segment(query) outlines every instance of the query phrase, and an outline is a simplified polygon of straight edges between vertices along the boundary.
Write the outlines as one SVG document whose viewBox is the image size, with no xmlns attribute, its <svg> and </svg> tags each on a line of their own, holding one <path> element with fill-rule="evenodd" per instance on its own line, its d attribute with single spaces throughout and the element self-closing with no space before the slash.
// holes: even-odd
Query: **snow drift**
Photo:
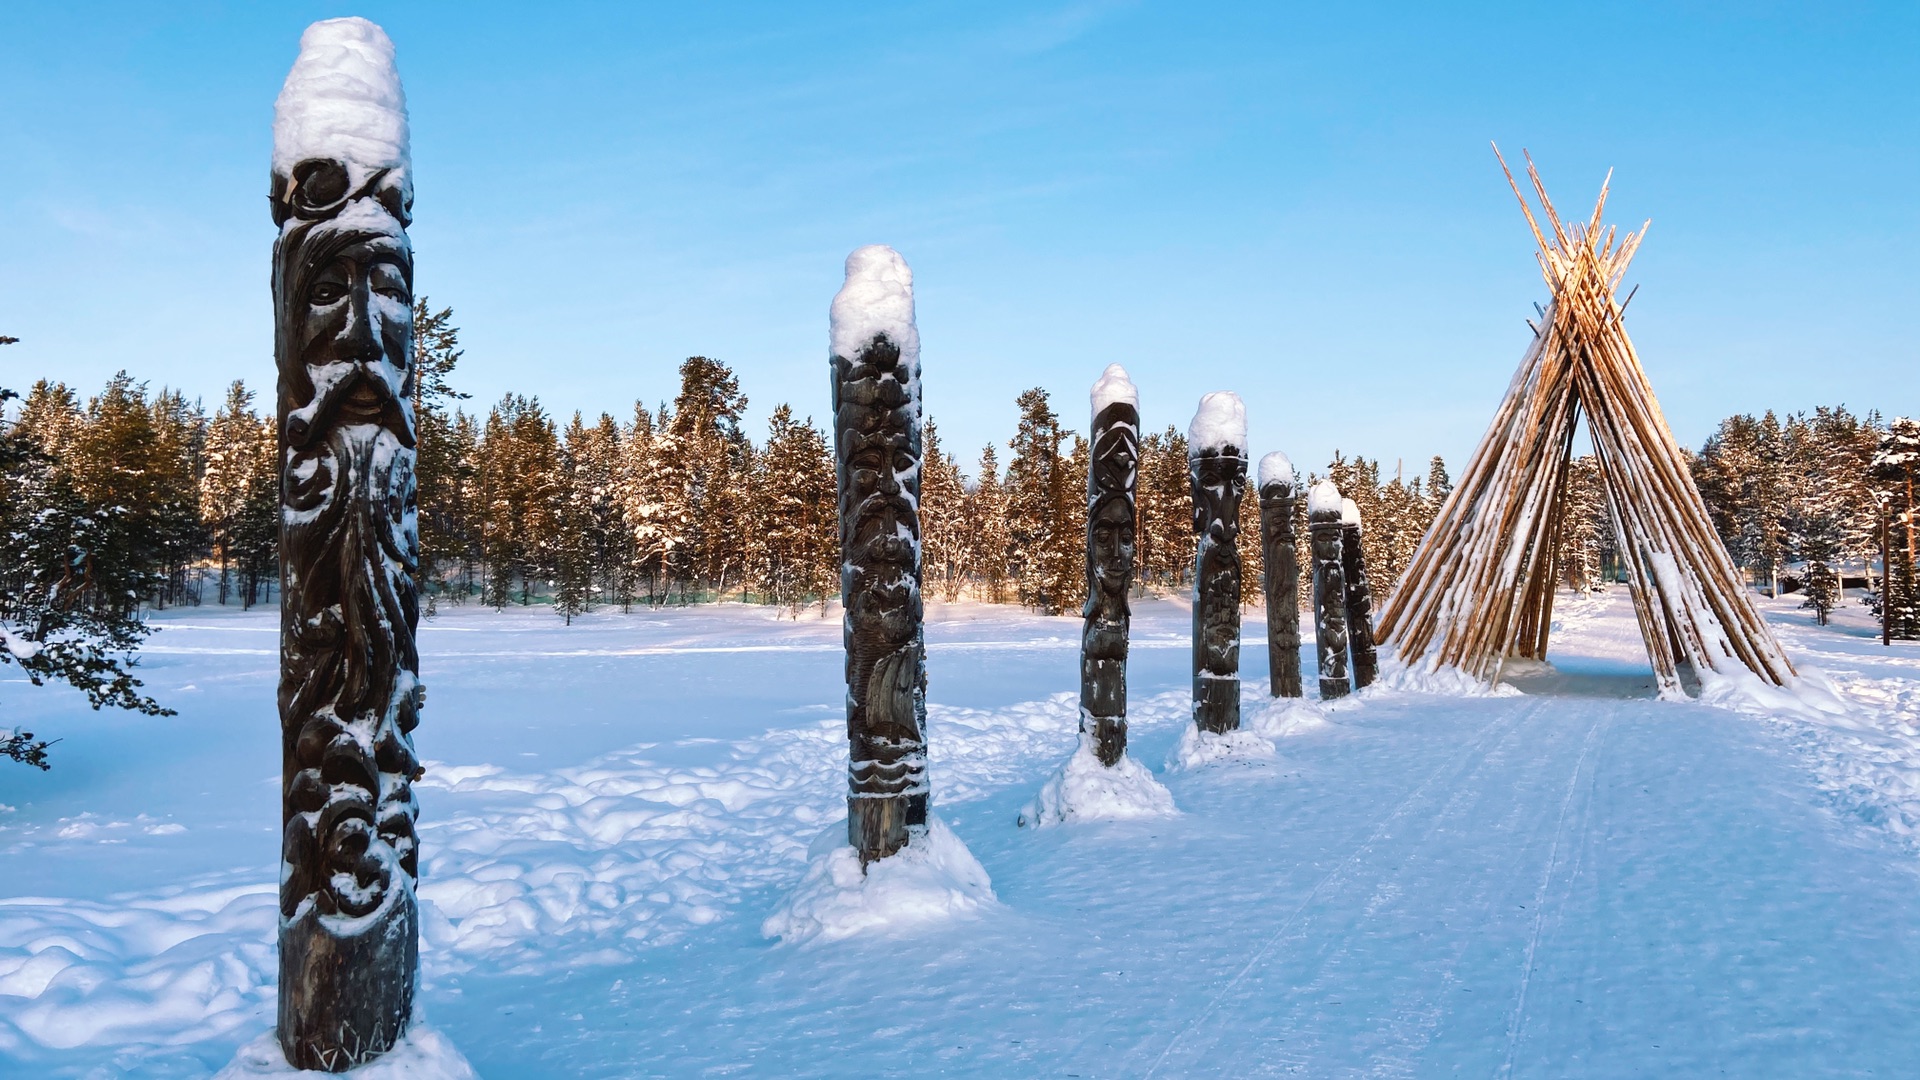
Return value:
<svg viewBox="0 0 1920 1080">
<path fill-rule="evenodd" d="M 813 857 L 801 882 L 773 915 L 762 923 L 762 935 L 791 943 L 830 942 L 872 932 L 885 933 L 943 921 L 997 906 L 988 874 L 963 843 L 939 818 L 930 816 L 926 830 L 910 829 L 909 845 L 893 855 L 869 864 L 863 873 L 857 851 L 849 844 L 835 847 Z"/>
</svg>

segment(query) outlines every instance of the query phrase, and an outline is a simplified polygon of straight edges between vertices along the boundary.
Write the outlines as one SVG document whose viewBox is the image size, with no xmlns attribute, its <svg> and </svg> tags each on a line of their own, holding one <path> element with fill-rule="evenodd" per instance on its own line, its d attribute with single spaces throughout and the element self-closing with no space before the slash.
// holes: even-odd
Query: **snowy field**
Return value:
<svg viewBox="0 0 1920 1080">
<path fill-rule="evenodd" d="M 983 1076 L 1912 1076 L 1920 988 L 1920 648 L 1883 649 L 1857 605 L 1823 629 L 1784 601 L 1768 611 L 1796 662 L 1822 669 L 1850 703 L 1845 716 L 1657 702 L 1623 592 L 1589 604 L 1563 599 L 1553 668 L 1519 672 L 1503 694 L 1449 697 L 1380 688 L 1328 708 L 1266 714 L 1264 627 L 1250 612 L 1244 651 L 1248 714 L 1266 734 L 1235 760 L 1170 768 L 1187 713 L 1188 611 L 1171 601 L 1139 605 L 1130 673 L 1134 756 L 1157 772 L 1182 812 L 1169 820 L 1020 828 L 1015 820 L 1075 747 L 1078 621 L 973 605 L 934 606 L 928 631 L 934 804 L 991 876 L 996 905 L 897 934 L 800 945 L 768 941 L 761 925 L 800 880 L 814 839 L 841 826 L 844 758 L 839 621 L 735 606 L 584 618 L 568 629 L 547 611 L 453 610 L 423 630 L 422 802 L 424 1019 L 488 1077 L 979 1075 Z M 7 720 L 58 738 L 53 772 L 0 770 L 0 1076 L 208 1077 L 272 1026 L 277 827 L 276 613 L 202 609 L 165 615 L 141 669 L 175 719 L 89 713 L 74 694 L 0 683 Z"/>
</svg>

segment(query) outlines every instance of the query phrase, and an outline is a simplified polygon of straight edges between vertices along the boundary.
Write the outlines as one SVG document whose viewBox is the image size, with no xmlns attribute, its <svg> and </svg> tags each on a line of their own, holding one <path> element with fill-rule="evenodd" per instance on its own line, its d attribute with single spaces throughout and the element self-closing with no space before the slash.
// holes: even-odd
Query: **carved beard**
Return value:
<svg viewBox="0 0 1920 1080">
<path fill-rule="evenodd" d="M 308 284 L 317 269 L 357 242 L 398 237 L 400 254 L 406 255 L 404 234 L 350 208 L 352 227 L 331 221 L 289 223 L 275 248 L 282 453 L 282 677 L 279 693 L 286 781 L 281 909 L 284 920 L 296 920 L 309 905 L 322 918 L 363 918 L 411 917 L 409 900 L 417 872 L 413 780 L 420 771 L 409 734 L 418 721 L 417 599 L 413 575 L 418 560 L 412 404 L 389 385 L 384 398 L 370 394 L 350 379 L 331 384 L 340 400 L 328 401 L 310 377 L 309 362 L 331 360 L 329 342 L 305 342 Z"/>
<path fill-rule="evenodd" d="M 417 602 L 413 583 L 415 482 L 410 455 L 385 427 L 358 424 L 338 427 L 306 452 L 288 451 L 283 525 L 285 660 L 304 679 L 282 687 L 283 716 L 298 725 L 290 752 L 298 767 L 289 788 L 282 913 L 290 918 L 310 893 L 322 915 L 368 916 L 387 901 L 398 869 L 410 880 L 418 875 L 413 821 L 418 810 L 409 784 L 419 770 L 409 733 L 417 723 Z"/>
</svg>

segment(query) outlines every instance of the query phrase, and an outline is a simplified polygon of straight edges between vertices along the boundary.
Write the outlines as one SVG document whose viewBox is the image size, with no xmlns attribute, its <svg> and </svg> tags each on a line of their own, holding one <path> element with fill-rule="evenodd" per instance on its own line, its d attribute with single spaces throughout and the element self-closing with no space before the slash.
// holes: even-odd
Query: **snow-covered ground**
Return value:
<svg viewBox="0 0 1920 1080">
<path fill-rule="evenodd" d="M 1177 815 L 1023 828 L 1015 824 L 1075 751 L 1078 621 L 973 605 L 934 606 L 928 633 L 935 809 L 990 876 L 994 901 L 898 931 L 797 945 L 768 940 L 762 927 L 804 877 L 810 844 L 839 825 L 844 765 L 839 621 L 732 606 L 584 618 L 565 628 L 548 611 L 451 610 L 423 630 L 422 808 L 424 1020 L 486 1076 L 1089 1076 L 1306 1075 L 1731 1076 L 1912 1075 L 1920 1012 L 1920 647 L 1882 648 L 1856 605 L 1820 629 L 1786 600 L 1768 610 L 1796 662 L 1820 667 L 1853 705 L 1849 715 L 1755 714 L 1657 700 L 1622 593 L 1588 604 L 1563 597 L 1553 666 L 1513 672 L 1520 693 L 1447 697 L 1381 688 L 1326 708 L 1266 711 L 1264 625 L 1250 611 L 1243 657 L 1252 741 L 1237 747 L 1197 746 L 1186 731 L 1189 613 L 1176 602 L 1143 602 L 1134 617 L 1132 754 L 1172 793 Z M 198 609 L 162 617 L 142 670 L 175 719 L 89 713 L 75 695 L 0 683 L 7 721 L 59 738 L 52 772 L 0 770 L 0 1075 L 207 1077 L 271 1028 L 278 769 L 275 614 Z"/>
</svg>

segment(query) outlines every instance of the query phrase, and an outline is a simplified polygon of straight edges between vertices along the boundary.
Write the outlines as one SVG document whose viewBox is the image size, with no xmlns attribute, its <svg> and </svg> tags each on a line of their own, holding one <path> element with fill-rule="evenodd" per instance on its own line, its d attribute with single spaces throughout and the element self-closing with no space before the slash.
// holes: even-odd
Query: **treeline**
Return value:
<svg viewBox="0 0 1920 1080">
<path fill-rule="evenodd" d="M 1886 422 L 1875 412 L 1858 418 L 1844 408 L 1820 408 L 1808 413 L 1733 416 L 1723 420 L 1692 462 L 1694 477 L 1720 536 L 1737 564 L 1776 596 L 1789 587 L 1805 591 L 1806 605 L 1822 620 L 1839 601 L 1845 567 L 1856 566 L 1874 582 L 1866 601 L 1877 616 L 1888 603 L 1895 637 L 1920 638 L 1920 590 L 1915 590 L 1915 474 L 1920 468 L 1920 424 L 1905 417 Z M 1884 526 L 1889 550 L 1884 583 L 1868 570 L 1878 565 Z"/>
<path fill-rule="evenodd" d="M 423 297 L 414 312 L 421 584 L 426 603 L 550 604 L 565 618 L 601 606 L 682 604 L 726 598 L 800 609 L 838 596 L 839 562 L 831 434 L 783 404 L 756 437 L 742 427 L 748 400 L 727 364 L 701 356 L 683 362 L 674 398 L 620 415 L 554 417 L 535 398 L 511 393 L 482 413 L 470 410 L 448 381 L 462 356 L 450 309 L 433 310 Z M 210 416 L 175 390 L 153 392 L 123 373 L 83 403 L 70 387 L 42 380 L 27 394 L 7 432 L 42 462 L 44 484 L 9 481 L 13 509 L 30 514 L 41 487 L 70 502 L 79 565 L 69 602 L 121 613 L 215 598 L 250 605 L 270 598 L 277 570 L 278 471 L 271 409 L 238 381 Z M 1913 474 L 1920 452 L 1917 425 L 1823 408 L 1807 414 L 1728 417 L 1692 461 L 1696 480 L 1733 559 L 1766 588 L 1803 587 L 1821 615 L 1837 601 L 1843 567 L 1877 558 L 1881 517 L 1896 518 L 1890 594 L 1898 630 L 1915 633 Z M 932 418 L 925 425 L 922 495 L 925 583 L 929 597 L 1019 604 L 1050 614 L 1077 611 L 1084 597 L 1085 436 L 1040 387 L 1019 394 L 1016 432 L 964 461 L 946 447 Z M 1301 487 L 1327 477 L 1361 507 L 1370 577 L 1382 595 L 1396 583 L 1450 486 L 1444 462 L 1433 457 L 1424 476 L 1385 475 L 1378 461 L 1338 454 Z M 1181 591 L 1190 585 L 1194 543 L 1184 435 L 1173 425 L 1143 434 L 1139 470 L 1137 583 L 1142 590 Z M 1614 532 L 1593 459 L 1573 462 L 1559 565 L 1568 588 L 1592 588 L 1613 576 Z M 1243 595 L 1253 603 L 1261 593 L 1257 494 L 1250 485 L 1242 504 Z"/>
<path fill-rule="evenodd" d="M 462 356 L 450 309 L 433 310 L 423 297 L 414 312 L 421 585 L 429 610 L 441 603 L 550 604 L 566 618 L 599 606 L 665 605 L 728 598 L 800 609 L 838 596 L 839 558 L 831 435 L 786 405 L 776 408 L 758 440 L 742 428 L 748 399 L 725 363 L 695 356 L 681 364 L 677 396 L 652 408 L 637 402 L 625 416 L 555 418 L 535 398 L 511 393 L 482 413 L 469 411 L 448 380 Z M 123 372 L 84 402 L 72 387 L 44 379 L 32 386 L 7 430 L 40 460 L 100 533 L 74 539 L 85 555 L 87 594 L 126 611 L 214 600 L 251 605 L 271 598 L 277 572 L 278 465 L 270 404 L 237 380 L 212 415 L 173 389 L 154 391 Z M 1084 597 L 1085 438 L 1038 387 L 1018 396 L 1018 429 L 1005 445 L 988 445 L 966 464 L 944 446 L 935 420 L 925 424 L 922 499 L 926 590 L 932 597 L 1018 603 L 1049 614 L 1077 610 Z M 1190 584 L 1194 543 L 1184 435 L 1170 424 L 1142 437 L 1137 538 L 1140 588 L 1178 590 Z M 1383 592 L 1396 580 L 1446 489 L 1445 467 L 1436 457 L 1424 478 L 1382 480 L 1379 462 L 1336 454 L 1324 473 L 1362 507 L 1374 580 Z M 1251 488 L 1242 504 L 1247 598 L 1259 596 L 1257 498 Z"/>
</svg>

